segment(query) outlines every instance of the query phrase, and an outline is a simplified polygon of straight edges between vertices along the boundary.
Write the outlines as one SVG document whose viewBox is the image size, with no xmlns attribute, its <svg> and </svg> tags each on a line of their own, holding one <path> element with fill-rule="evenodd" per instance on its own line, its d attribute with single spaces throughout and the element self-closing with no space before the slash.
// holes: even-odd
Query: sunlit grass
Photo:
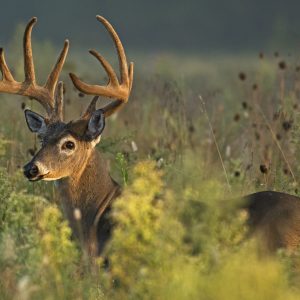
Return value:
<svg viewBox="0 0 300 300">
<path fill-rule="evenodd" d="M 291 254 L 281 251 L 270 258 L 257 251 L 255 241 L 248 239 L 246 221 L 247 215 L 238 210 L 238 198 L 250 192 L 269 189 L 298 194 L 299 166 L 297 162 L 299 154 L 299 116 L 300 74 L 294 58 L 284 58 L 266 54 L 262 57 L 221 57 L 215 58 L 156 56 L 137 69 L 133 93 L 129 103 L 119 115 L 109 119 L 99 148 L 110 162 L 112 175 L 124 188 L 122 196 L 114 202 L 113 215 L 116 224 L 114 234 L 103 256 L 92 262 L 75 241 L 60 209 L 59 200 L 52 183 L 28 183 L 23 176 L 21 167 L 39 147 L 37 140 L 26 128 L 21 105 L 41 110 L 34 101 L 11 96 L 0 96 L 1 119 L 0 138 L 0 299 L 298 299 L 300 295 L 299 286 L 299 253 Z M 65 94 L 67 118 L 78 117 L 90 98 L 79 97 L 64 73 L 68 92 Z M 46 76 L 55 51 L 45 43 L 35 42 L 36 64 L 42 79 Z M 15 51 L 9 60 L 18 76 L 22 77 L 20 63 L 20 52 Z M 70 59 L 66 71 L 82 68 L 83 75 L 87 69 Z M 205 116 L 199 94 L 203 97 L 209 118 Z M 95 82 L 101 81 L 96 72 L 90 75 Z M 19 33 L 10 45 L 15 50 Z"/>
</svg>

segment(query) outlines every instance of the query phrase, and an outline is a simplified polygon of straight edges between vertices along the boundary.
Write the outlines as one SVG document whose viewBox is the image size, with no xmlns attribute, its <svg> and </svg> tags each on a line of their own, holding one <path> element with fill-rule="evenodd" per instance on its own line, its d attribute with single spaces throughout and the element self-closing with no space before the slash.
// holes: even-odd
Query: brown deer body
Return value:
<svg viewBox="0 0 300 300">
<path fill-rule="evenodd" d="M 251 231 L 257 236 L 262 247 L 269 252 L 273 252 L 280 248 L 284 248 L 291 252 L 295 251 L 300 246 L 300 198 L 292 195 L 278 192 L 264 191 L 265 192 L 260 192 L 249 195 L 244 198 L 246 204 L 244 207 L 247 211 L 249 216 L 248 223 Z"/>
<path fill-rule="evenodd" d="M 108 214 L 111 202 L 120 194 L 120 187 L 111 177 L 108 170 L 106 161 L 101 156 L 101 154 L 94 149 L 87 160 L 82 173 L 74 173 L 68 177 L 56 181 L 61 198 L 62 207 L 74 233 L 88 250 L 89 253 L 101 253 L 107 240 L 110 236 L 112 225 Z"/>
<path fill-rule="evenodd" d="M 83 93 L 95 95 L 84 114 L 77 120 L 66 123 L 63 119 L 63 84 L 59 83 L 55 94 L 58 79 L 67 54 L 69 45 L 67 41 L 45 85 L 41 86 L 36 85 L 31 43 L 31 31 L 36 21 L 34 17 L 27 25 L 24 36 L 24 55 L 25 79 L 23 83 L 15 81 L 5 61 L 3 48 L 0 52 L 0 67 L 2 75 L 2 81 L 0 81 L 0 92 L 23 95 L 36 100 L 44 107 L 47 113 L 47 118 L 29 110 L 25 110 L 25 117 L 29 128 L 32 132 L 37 133 L 41 141 L 42 147 L 29 163 L 24 166 L 24 174 L 31 181 L 44 180 L 56 182 L 61 198 L 61 205 L 75 236 L 76 236 L 90 255 L 96 255 L 100 253 L 110 235 L 111 225 L 108 215 L 111 203 L 120 193 L 120 187 L 110 176 L 107 164 L 101 154 L 94 148 L 100 141 L 102 132 L 105 126 L 105 119 L 118 110 L 128 101 L 133 79 L 133 64 L 131 63 L 128 68 L 125 53 L 120 39 L 109 22 L 101 16 L 96 17 L 106 28 L 114 41 L 117 50 L 120 68 L 120 82 L 112 67 L 99 53 L 94 50 L 89 51 L 101 63 L 108 75 L 109 79 L 107 86 L 91 85 L 84 83 L 73 74 L 69 74 L 75 86 Z M 98 95 L 118 99 L 100 109 L 96 109 Z"/>
</svg>

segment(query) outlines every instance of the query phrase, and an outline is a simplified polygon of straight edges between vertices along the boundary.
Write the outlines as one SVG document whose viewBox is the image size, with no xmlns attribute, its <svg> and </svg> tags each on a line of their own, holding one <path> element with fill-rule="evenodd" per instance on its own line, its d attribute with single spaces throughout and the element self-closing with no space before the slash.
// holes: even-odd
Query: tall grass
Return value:
<svg viewBox="0 0 300 300">
<path fill-rule="evenodd" d="M 61 213 L 59 200 L 52 183 L 29 183 L 22 177 L 21 166 L 31 158 L 38 147 L 38 142 L 26 128 L 21 105 L 40 110 L 39 106 L 30 100 L 1 95 L 0 160 L 0 299 L 274 299 L 299 299 L 299 253 L 289 254 L 282 250 L 271 258 L 258 253 L 255 242 L 248 238 L 246 225 L 247 215 L 238 209 L 236 198 L 250 192 L 267 189 L 278 190 L 298 194 L 299 166 L 297 162 L 299 150 L 299 69 L 295 59 L 265 55 L 260 58 L 218 58 L 216 62 L 192 57 L 183 62 L 180 76 L 178 70 L 178 59 L 166 56 L 157 59 L 145 69 L 138 68 L 132 96 L 127 106 L 120 114 L 109 120 L 99 148 L 110 162 L 112 175 L 124 188 L 123 194 L 114 204 L 113 215 L 115 230 L 103 256 L 92 263 L 80 249 Z M 67 119 L 77 117 L 90 98 L 77 94 L 64 74 L 67 83 L 66 102 Z M 35 42 L 36 65 L 41 77 L 45 78 L 54 57 L 54 50 L 47 43 Z M 10 45 L 10 60 L 18 77 L 22 76 L 20 69 L 21 54 L 17 50 L 18 32 Z M 66 65 L 66 70 L 85 69 L 71 60 Z M 198 99 L 199 93 L 204 97 L 208 119 L 204 114 Z M 99 78 L 89 73 L 92 79 L 98 82 Z"/>
</svg>

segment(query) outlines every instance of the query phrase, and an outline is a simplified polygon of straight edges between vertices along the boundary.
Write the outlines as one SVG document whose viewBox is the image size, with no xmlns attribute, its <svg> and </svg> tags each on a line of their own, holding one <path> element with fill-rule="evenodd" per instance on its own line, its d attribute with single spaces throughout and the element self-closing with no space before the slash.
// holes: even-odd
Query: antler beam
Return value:
<svg viewBox="0 0 300 300">
<path fill-rule="evenodd" d="M 32 29 L 37 21 L 37 17 L 33 17 L 29 22 L 26 27 L 23 40 L 24 64 L 25 81 L 19 82 L 15 80 L 5 61 L 4 50 L 0 47 L 0 68 L 2 75 L 2 81 L 0 81 L 0 93 L 16 94 L 32 98 L 38 101 L 45 109 L 49 116 L 53 115 L 53 111 L 55 107 L 55 91 L 57 83 L 69 49 L 69 41 L 65 40 L 64 46 L 58 58 L 56 63 L 49 76 L 44 86 L 40 86 L 36 84 L 35 71 L 32 52 L 31 37 Z"/>
<path fill-rule="evenodd" d="M 75 74 L 71 73 L 70 74 L 71 79 L 76 88 L 85 94 L 101 96 L 117 99 L 113 102 L 102 108 L 103 111 L 106 117 L 111 115 L 122 107 L 127 102 L 132 88 L 133 78 L 133 63 L 131 62 L 128 69 L 127 61 L 124 49 L 120 39 L 116 32 L 112 26 L 105 18 L 101 16 L 96 16 L 97 20 L 101 22 L 105 27 L 111 36 L 114 42 L 118 55 L 120 72 L 120 76 L 121 82 L 119 82 L 118 78 L 111 65 L 107 62 L 105 58 L 96 51 L 92 50 L 89 51 L 101 64 L 105 70 L 109 78 L 109 82 L 107 86 L 93 85 L 88 84 L 79 79 Z M 93 102 L 96 101 L 94 97 Z M 91 110 L 89 105 L 89 111 Z M 86 112 L 84 115 L 88 114 Z"/>
</svg>

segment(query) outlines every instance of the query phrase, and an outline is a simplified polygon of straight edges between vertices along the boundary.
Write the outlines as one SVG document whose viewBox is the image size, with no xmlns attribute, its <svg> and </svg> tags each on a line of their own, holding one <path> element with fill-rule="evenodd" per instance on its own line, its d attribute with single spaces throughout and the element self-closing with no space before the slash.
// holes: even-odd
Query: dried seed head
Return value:
<svg viewBox="0 0 300 300">
<path fill-rule="evenodd" d="M 260 136 L 259 131 L 258 133 L 256 130 L 255 135 L 256 140 L 260 140 Z"/>
<path fill-rule="evenodd" d="M 239 78 L 241 81 L 245 81 L 246 79 L 246 74 L 244 72 L 240 72 L 239 74 Z"/>
<path fill-rule="evenodd" d="M 240 177 L 240 171 L 235 171 L 234 174 L 235 177 Z"/>
<path fill-rule="evenodd" d="M 195 132 L 195 128 L 193 124 L 191 124 L 190 126 L 189 124 L 188 130 L 190 133 L 194 133 Z"/>
<path fill-rule="evenodd" d="M 73 212 L 75 220 L 79 221 L 80 220 L 81 220 L 82 215 L 80 209 L 76 208 L 75 208 Z"/>
<path fill-rule="evenodd" d="M 266 165 L 262 164 L 261 163 L 260 168 L 261 173 L 266 174 L 268 173 L 268 169 Z"/>
<path fill-rule="evenodd" d="M 281 61 L 278 63 L 278 67 L 282 70 L 283 70 L 287 68 L 286 62 L 285 61 Z"/>
<path fill-rule="evenodd" d="M 282 126 L 285 131 L 289 131 L 290 130 L 292 126 L 292 122 L 290 121 L 284 121 L 282 124 Z"/>
<path fill-rule="evenodd" d="M 246 101 L 243 101 L 242 104 L 243 109 L 245 109 L 245 111 L 248 107 L 248 105 Z"/>
<path fill-rule="evenodd" d="M 163 158 L 159 158 L 157 161 L 157 167 L 160 168 L 162 167 L 164 163 L 164 159 Z"/>
<path fill-rule="evenodd" d="M 232 146 L 228 145 L 226 147 L 225 153 L 226 157 L 230 157 L 231 155 L 231 147 Z"/>
<path fill-rule="evenodd" d="M 275 121 L 279 119 L 280 113 L 279 112 L 275 112 L 273 116 L 273 120 Z"/>
<path fill-rule="evenodd" d="M 240 120 L 240 116 L 237 112 L 237 114 L 235 114 L 234 119 L 235 122 L 238 122 Z"/>
<path fill-rule="evenodd" d="M 252 165 L 253 164 L 248 164 L 246 167 L 246 169 L 247 171 L 251 169 Z"/>
<path fill-rule="evenodd" d="M 131 141 L 131 147 L 133 152 L 137 152 L 138 150 L 138 149 L 137 145 L 135 141 Z"/>
</svg>

